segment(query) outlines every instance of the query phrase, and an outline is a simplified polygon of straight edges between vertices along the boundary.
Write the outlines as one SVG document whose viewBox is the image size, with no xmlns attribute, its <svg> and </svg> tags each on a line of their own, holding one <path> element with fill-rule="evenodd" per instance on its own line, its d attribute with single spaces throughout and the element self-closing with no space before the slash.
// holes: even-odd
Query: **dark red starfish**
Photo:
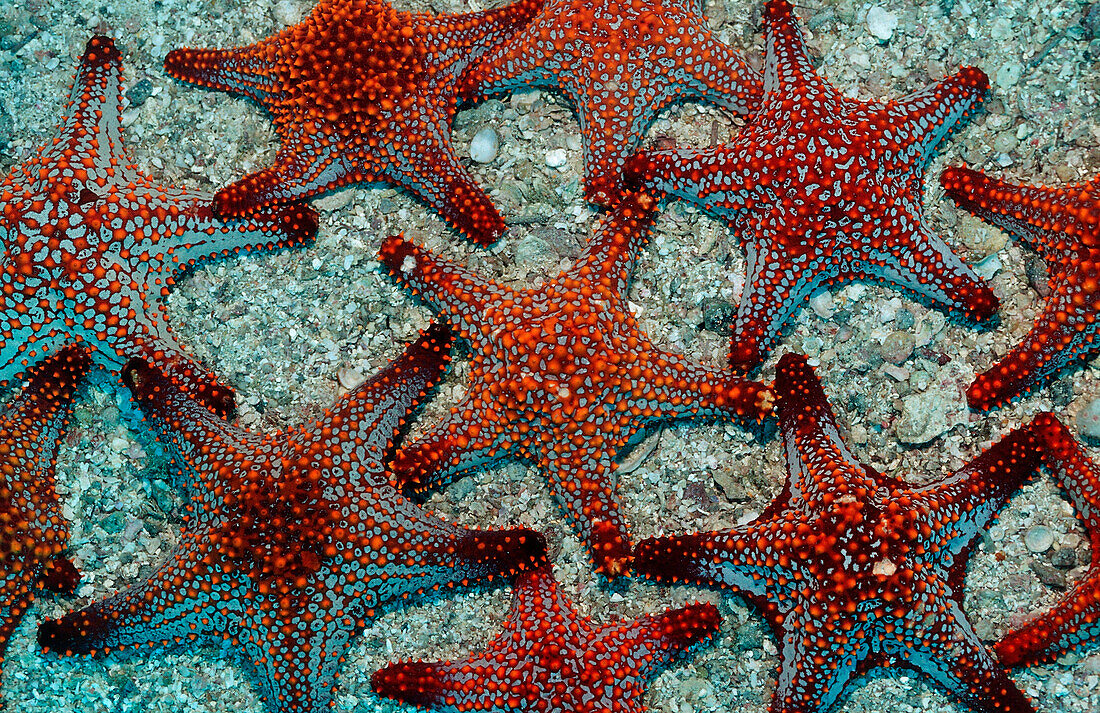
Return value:
<svg viewBox="0 0 1100 713">
<path fill-rule="evenodd" d="M 88 347 L 94 361 L 116 374 L 134 356 L 151 361 L 180 381 L 181 385 L 220 413 L 232 411 L 233 394 L 193 362 L 171 334 L 163 301 L 174 281 L 174 276 L 199 260 L 240 250 L 300 244 L 314 237 L 317 215 L 303 206 L 288 206 L 270 215 L 223 223 L 212 215 L 208 194 L 160 186 L 138 170 L 123 147 L 121 133 L 121 57 L 110 37 L 94 37 L 89 43 L 79 66 L 60 134 L 0 183 L 0 240 L 4 253 L 0 268 L 0 384 L 15 378 L 26 368 L 75 340 Z"/>
<path fill-rule="evenodd" d="M 742 114 L 756 109 L 761 95 L 761 81 L 736 52 L 713 37 L 704 18 L 688 9 L 686 0 L 549 0 L 531 22 L 513 37 L 484 55 L 464 77 L 464 94 L 475 98 L 524 87 L 553 87 L 569 97 L 580 121 L 584 157 L 586 198 L 598 204 L 611 205 L 621 196 L 621 170 L 640 144 L 650 123 L 667 106 L 676 100 L 699 99 Z"/>
<path fill-rule="evenodd" d="M 78 347 L 66 347 L 27 371 L 28 380 L 20 394 L 0 415 L 0 665 L 3 661 L 9 638 L 33 600 L 36 587 L 44 586 L 53 591 L 73 593 L 80 576 L 73 563 L 63 555 L 69 540 L 69 527 L 63 516 L 55 487 L 55 468 L 58 448 L 61 442 L 75 392 L 91 365 L 87 351 Z"/>
<path fill-rule="evenodd" d="M 321 0 L 306 20 L 252 46 L 222 50 L 177 49 L 169 53 L 164 64 L 169 75 L 215 89 L 246 95 L 269 109 L 282 144 L 274 165 L 246 177 L 217 192 L 217 210 L 224 215 L 244 215 L 257 208 L 313 196 L 338 186 L 367 181 L 384 181 L 404 187 L 431 206 L 464 235 L 481 244 L 491 244 L 506 228 L 494 205 L 459 161 L 451 144 L 450 126 L 456 111 L 458 81 L 470 62 L 528 21 L 541 4 L 540 0 L 523 0 L 496 10 L 448 16 L 399 12 L 380 0 Z"/>
<path fill-rule="evenodd" d="M 863 671 L 900 665 L 923 673 L 973 709 L 989 713 L 1030 712 L 1032 706 L 976 635 L 962 610 L 962 585 L 969 553 L 989 523 L 1021 484 L 1039 469 L 1039 442 L 1033 426 L 1017 429 L 951 476 L 918 488 L 857 462 L 839 438 L 837 426 L 819 382 L 803 356 L 787 354 L 779 362 L 776 379 L 777 410 L 786 453 L 788 474 L 783 492 L 754 522 L 730 530 L 645 540 L 637 545 L 635 565 L 638 572 L 662 582 L 689 582 L 733 588 L 750 598 L 766 616 L 780 642 L 780 671 L 771 710 L 776 713 L 828 710 Z"/>
<path fill-rule="evenodd" d="M 815 72 L 808 58 L 792 7 L 786 0 L 767 0 L 764 13 L 766 53 L 763 107 L 730 144 L 706 151 L 649 151 L 635 159 L 627 172 L 630 184 L 640 182 L 696 203 L 727 221 L 747 245 L 748 273 L 733 330 L 731 363 L 746 374 L 759 367 L 776 343 L 782 327 L 805 300 L 819 288 L 857 280 L 874 280 L 910 291 L 935 304 L 973 320 L 986 320 L 996 312 L 998 302 L 991 290 L 922 223 L 922 175 L 935 146 L 980 103 L 989 86 L 985 73 L 970 66 L 922 91 L 887 103 L 857 101 L 842 95 Z"/>
<path fill-rule="evenodd" d="M 1036 417 L 1037 434 L 1045 444 L 1043 452 L 1044 463 L 1051 471 L 1071 501 L 1089 534 L 1092 548 L 1092 562 L 1089 572 L 1048 611 L 1030 621 L 1018 630 L 1010 632 L 996 645 L 995 650 L 1003 664 L 1013 666 L 1051 659 L 1082 643 L 1100 638 L 1100 472 L 1061 422 L 1050 413 Z"/>
<path fill-rule="evenodd" d="M 599 571 L 613 578 L 629 569 L 630 538 L 616 496 L 615 460 L 642 426 L 694 416 L 760 418 L 770 410 L 770 394 L 764 386 L 656 349 L 640 329 L 624 300 L 636 254 L 655 220 L 654 202 L 643 194 L 626 197 L 611 214 L 572 268 L 534 289 L 514 290 L 486 280 L 460 266 L 440 259 L 398 236 L 383 242 L 380 259 L 398 280 L 426 299 L 470 344 L 473 357 L 469 385 L 462 401 L 420 439 L 398 453 L 394 463 L 394 477 L 418 492 L 512 456 L 537 463 L 576 529 L 586 541 Z"/>
<path fill-rule="evenodd" d="M 992 179 L 967 168 L 957 167 L 946 170 L 940 178 L 946 192 L 964 208 L 1021 239 L 1038 253 L 1048 266 L 1050 295 L 1043 311 L 1029 334 L 991 369 L 977 377 L 968 390 L 968 403 L 974 409 L 989 409 L 1000 405 L 1046 381 L 1067 366 L 1096 355 L 1098 329 L 1096 315 L 1100 307 L 1100 175 L 1088 182 L 1059 189 L 1016 185 Z"/>
<path fill-rule="evenodd" d="M 410 600 L 428 591 L 512 573 L 542 563 L 546 545 L 539 534 L 529 530 L 475 531 L 451 525 L 410 503 L 391 486 L 382 464 L 409 414 L 444 371 L 451 339 L 445 328 L 433 328 L 390 366 L 339 402 L 315 424 L 272 435 L 254 434 L 225 422 L 194 403 L 151 365 L 135 361 L 123 375 L 142 409 L 193 481 L 190 487 L 191 503 L 175 553 L 149 580 L 67 616 L 41 624 L 38 641 L 47 649 L 74 654 L 101 653 L 128 646 L 170 644 L 188 639 L 229 640 L 254 667 L 270 711 L 321 711 L 332 707 L 335 682 L 353 633 L 384 607 Z"/>
<path fill-rule="evenodd" d="M 579 616 L 570 601 L 562 595 L 549 567 L 518 576 L 512 607 L 503 631 L 484 652 L 462 662 L 409 662 L 393 664 L 375 673 L 371 682 L 376 693 L 405 702 L 450 713 L 510 713 L 522 710 L 543 713 L 643 713 L 642 699 L 649 680 L 657 671 L 716 635 L 721 620 L 714 604 L 700 603 L 631 621 L 621 621 L 597 627 L 588 618 Z"/>
</svg>

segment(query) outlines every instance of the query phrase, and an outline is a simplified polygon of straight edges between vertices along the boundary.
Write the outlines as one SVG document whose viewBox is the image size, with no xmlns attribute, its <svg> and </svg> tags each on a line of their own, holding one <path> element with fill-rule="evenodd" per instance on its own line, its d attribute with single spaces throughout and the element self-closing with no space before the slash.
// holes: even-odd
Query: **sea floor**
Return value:
<svg viewBox="0 0 1100 713">
<path fill-rule="evenodd" d="M 1000 327 L 979 332 L 884 287 L 854 285 L 819 294 L 799 313 L 762 375 L 769 380 L 779 354 L 797 350 L 812 357 L 851 451 L 874 468 L 921 483 L 949 473 L 1040 410 L 1053 410 L 1079 434 L 1078 418 L 1100 395 L 1100 364 L 1064 374 L 1055 384 L 988 416 L 968 412 L 963 389 L 1028 330 L 1039 307 L 1033 254 L 953 206 L 934 180 L 944 165 L 962 163 L 1019 181 L 1066 184 L 1100 172 L 1100 6 L 1071 0 L 878 2 L 899 21 L 888 43 L 877 40 L 867 28 L 868 3 L 821 0 L 798 5 L 822 73 L 847 94 L 861 98 L 901 97 L 968 63 L 984 68 L 994 84 L 985 110 L 947 142 L 929 169 L 926 221 L 991 282 L 1002 303 Z M 487 165 L 468 163 L 513 228 L 489 251 L 469 246 L 408 195 L 386 187 L 348 188 L 315 201 L 323 217 L 316 244 L 304 249 L 226 259 L 196 268 L 170 296 L 170 316 L 179 339 L 237 390 L 242 424 L 272 430 L 315 417 L 349 386 L 382 367 L 432 316 L 381 272 L 375 257 L 381 239 L 398 231 L 509 285 L 534 285 L 572 262 L 600 215 L 581 200 L 579 125 L 568 106 L 550 93 L 530 91 L 461 111 L 454 126 L 454 143 L 465 156 L 472 136 L 489 126 L 500 135 L 499 155 Z M 16 0 L 0 6 L 0 169 L 22 161 L 53 134 L 83 44 L 96 32 L 118 39 L 126 64 L 125 140 L 138 165 L 164 182 L 212 190 L 271 161 L 277 144 L 264 110 L 243 99 L 186 86 L 167 77 L 160 63 L 176 46 L 229 46 L 268 36 L 309 12 L 310 0 Z M 38 622 L 142 580 L 167 556 L 177 536 L 182 504 L 162 456 L 121 391 L 101 374 L 81 398 L 57 468 L 76 561 L 85 576 L 76 598 L 41 594 L 8 648 L 2 691 L 11 713 L 261 710 L 244 666 L 197 646 L 76 661 L 39 653 L 33 638 Z M 635 581 L 611 591 L 600 584 L 537 471 L 512 464 L 451 485 L 428 502 L 435 511 L 465 526 L 535 526 L 548 534 L 557 578 L 581 610 L 601 622 L 703 599 L 717 602 L 725 619 L 719 641 L 656 679 L 646 699 L 651 711 L 765 712 L 776 680 L 776 644 L 760 617 L 735 596 Z M 693 423 L 654 431 L 624 460 L 619 489 L 636 537 L 732 526 L 760 512 L 780 489 L 785 472 L 778 438 L 760 442 L 737 426 Z M 729 347 L 719 317 L 739 300 L 745 253 L 723 225 L 677 202 L 668 207 L 638 264 L 630 298 L 642 325 L 658 345 L 719 366 Z M 977 549 L 966 578 L 966 611 L 987 642 L 1053 602 L 1089 560 L 1088 544 L 1068 504 L 1045 475 L 1015 497 Z M 339 683 L 336 711 L 363 713 L 401 709 L 371 694 L 369 674 L 395 658 L 450 658 L 480 647 L 496 634 L 511 596 L 506 589 L 457 593 L 385 615 L 357 638 Z M 1093 645 L 1048 664 L 1016 671 L 1014 677 L 1043 713 L 1100 711 L 1100 648 Z M 917 675 L 870 677 L 835 708 L 836 712 L 962 710 Z M 689 103 L 664 112 L 648 133 L 698 147 L 723 142 L 738 131 L 741 122 L 719 110 Z M 760 65 L 759 3 L 711 0 L 704 9 L 719 36 Z M 445 412 L 462 394 L 466 365 L 461 356 L 413 431 Z M 471 1 L 402 2 L 399 7 L 453 12 L 480 7 Z M 1027 534 L 1053 544 L 1034 553 L 1024 543 Z M 562 150 L 568 160 L 558 168 L 547 153 Z"/>
</svg>

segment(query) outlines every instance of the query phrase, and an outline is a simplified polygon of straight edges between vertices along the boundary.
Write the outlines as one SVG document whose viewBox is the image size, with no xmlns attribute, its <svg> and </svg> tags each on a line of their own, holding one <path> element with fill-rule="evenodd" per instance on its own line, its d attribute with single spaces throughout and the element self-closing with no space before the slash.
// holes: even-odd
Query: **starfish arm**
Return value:
<svg viewBox="0 0 1100 713">
<path fill-rule="evenodd" d="M 827 713 L 843 695 L 862 665 L 872 654 L 867 642 L 867 624 L 857 625 L 850 631 L 838 630 L 837 622 L 824 618 L 814 618 L 804 612 L 790 611 L 780 625 L 772 624 L 779 643 L 779 668 L 776 687 L 769 709 L 770 713 Z M 842 641 L 835 641 L 834 636 L 842 636 Z"/>
<path fill-rule="evenodd" d="M 292 442 L 322 442 L 325 454 L 337 463 L 349 459 L 362 474 L 382 475 L 381 457 L 391 451 L 396 441 L 406 428 L 408 419 L 442 377 L 449 361 L 453 338 L 446 324 L 436 323 L 430 327 L 396 359 L 353 391 L 345 395 L 310 428 L 291 434 Z"/>
<path fill-rule="evenodd" d="M 151 320 L 149 328 L 142 325 L 139 333 L 131 336 L 127 343 L 116 346 L 117 362 L 111 365 L 116 374 L 120 369 L 119 363 L 124 364 L 121 368 L 124 377 L 129 364 L 139 361 L 153 365 L 181 390 L 203 404 L 207 409 L 224 418 L 230 417 L 235 411 L 235 396 L 233 390 L 222 383 L 214 373 L 197 363 L 175 339 L 162 314 Z"/>
<path fill-rule="evenodd" d="M 707 641 L 715 638 L 720 628 L 721 618 L 716 605 L 709 603 L 696 603 L 685 607 L 643 617 L 639 619 L 611 624 L 599 629 L 588 656 L 599 662 L 601 675 L 606 683 L 602 688 L 611 700 L 622 703 L 624 710 L 632 710 L 631 705 L 640 706 L 648 681 L 666 666 L 689 655 Z"/>
<path fill-rule="evenodd" d="M 781 358 L 776 370 L 775 391 L 780 430 L 783 436 L 788 474 L 786 486 L 795 498 L 813 505 L 844 491 L 854 491 L 873 478 L 847 448 L 840 436 L 832 411 L 820 383 L 803 355 L 788 353 Z M 885 476 L 875 474 L 879 480 Z"/>
<path fill-rule="evenodd" d="M 485 307 L 488 302 L 512 297 L 517 300 L 521 298 L 511 291 L 486 280 L 457 263 L 439 258 L 399 235 L 387 238 L 381 245 L 379 259 L 398 283 L 420 296 L 434 309 L 439 310 L 464 339 L 480 338 L 491 330 L 491 325 L 483 324 Z"/>
<path fill-rule="evenodd" d="M 642 353 L 633 369 L 639 370 L 643 376 L 640 382 L 647 390 L 643 393 L 634 393 L 632 401 L 644 401 L 650 405 L 641 414 L 646 421 L 692 418 L 732 418 L 747 422 L 760 421 L 771 413 L 774 397 L 771 391 L 763 384 L 745 379 L 730 372 L 692 362 L 678 355 L 665 352 Z"/>
<path fill-rule="evenodd" d="M 765 104 L 781 106 L 793 96 L 818 96 L 832 98 L 837 92 L 819 76 L 811 63 L 805 48 L 804 36 L 798 24 L 798 18 L 791 3 L 786 0 L 767 0 L 764 10 L 765 68 L 763 82 Z"/>
<path fill-rule="evenodd" d="M 1061 189 L 1016 185 L 988 177 L 982 173 L 965 167 L 950 167 L 941 174 L 941 182 L 947 194 L 963 208 L 1023 240 L 1050 262 L 1057 261 L 1065 252 L 1082 244 L 1091 248 L 1100 246 L 1100 175 L 1088 183 Z"/>
<path fill-rule="evenodd" d="M 574 433 L 562 432 L 550 446 L 551 450 L 542 465 L 552 493 L 561 505 L 566 516 L 587 545 L 597 571 L 611 579 L 629 572 L 631 557 L 631 543 L 628 525 L 624 520 L 617 494 L 614 458 L 616 449 L 598 438 L 595 443 L 578 431 Z M 586 441 L 586 445 L 576 445 Z"/>
<path fill-rule="evenodd" d="M 221 635 L 229 630 L 229 609 L 226 602 L 241 595 L 245 584 L 235 575 L 223 572 L 219 556 L 210 552 L 197 534 L 185 531 L 171 556 L 150 579 L 80 610 L 68 613 L 60 619 L 43 621 L 38 632 L 38 643 L 46 650 L 68 655 L 95 655 L 120 648 L 144 645 L 163 646 L 184 641 Z M 192 582 L 191 586 L 181 587 L 179 582 Z"/>
<path fill-rule="evenodd" d="M 182 192 L 176 199 L 186 203 L 181 216 L 182 230 L 176 236 L 167 236 L 160 242 L 159 249 L 167 253 L 170 264 L 167 269 L 176 272 L 183 270 L 202 260 L 230 255 L 242 250 L 269 250 L 302 246 L 313 242 L 318 226 L 318 214 L 310 207 L 299 204 L 278 206 L 263 213 L 250 215 L 245 218 L 225 221 L 216 217 L 208 194 Z"/>
<path fill-rule="evenodd" d="M 976 539 L 982 535 L 1004 506 L 1021 485 L 1038 472 L 1041 464 L 1042 443 L 1034 421 L 1025 426 L 1014 430 L 950 476 L 933 484 L 896 497 L 887 507 L 895 517 L 910 507 L 920 514 L 912 524 L 915 538 L 934 540 L 935 545 L 929 549 L 938 557 L 946 557 L 948 566 L 953 567 L 965 568 L 965 558 Z"/>
<path fill-rule="evenodd" d="M 1092 547 L 1092 566 L 1087 575 L 1057 602 L 1054 607 L 1027 622 L 1019 629 L 1009 632 L 994 648 L 1004 665 L 1014 666 L 1054 658 L 1082 643 L 1100 636 L 1100 473 L 1070 432 L 1053 414 L 1043 413 L 1036 417 L 1035 424 L 1042 446 L 1043 460 L 1070 501 L 1090 536 Z"/>
<path fill-rule="evenodd" d="M 619 300 L 626 295 L 638 252 L 648 240 L 657 215 L 656 202 L 644 192 L 628 193 L 610 212 L 596 234 L 592 237 L 574 265 L 566 273 L 573 278 L 582 282 L 595 283 Z"/>
<path fill-rule="evenodd" d="M 921 609 L 920 629 L 904 639 L 896 654 L 905 664 L 929 676 L 972 710 L 981 713 L 1034 713 L 1034 708 L 1026 696 L 1009 677 L 1005 669 L 982 643 L 943 581 L 932 575 L 924 584 L 928 604 Z"/>
<path fill-rule="evenodd" d="M 774 609 L 766 604 L 768 582 L 779 578 L 774 572 L 791 564 L 790 553 L 783 550 L 792 540 L 783 534 L 781 525 L 761 515 L 753 524 L 725 531 L 648 538 L 638 543 L 634 553 L 634 570 L 648 579 L 667 584 L 687 583 L 733 589 L 749 597 L 770 614 Z"/>
<path fill-rule="evenodd" d="M 323 141 L 297 133 L 297 129 L 291 126 L 289 136 L 283 138 L 283 146 L 277 154 L 273 165 L 250 174 L 220 189 L 214 196 L 214 209 L 217 215 L 227 218 L 245 216 L 259 210 L 271 210 L 270 206 L 287 202 L 301 201 L 329 189 L 345 185 L 353 181 L 354 169 L 348 159 L 336 147 L 337 137 L 327 135 L 323 128 L 317 131 L 326 137 Z"/>
<path fill-rule="evenodd" d="M 573 627 L 566 617 L 572 606 L 560 593 L 548 565 L 517 575 L 509 613 L 500 632 L 485 650 L 462 661 L 448 662 L 407 661 L 388 665 L 371 676 L 372 689 L 378 694 L 396 700 L 446 713 L 459 713 L 463 711 L 482 711 L 494 713 L 509 713 L 552 694 L 540 688 L 539 677 L 545 673 L 532 658 L 530 651 Z"/>
<path fill-rule="evenodd" d="M 644 190 L 660 196 L 671 196 L 684 199 L 715 215 L 733 223 L 744 210 L 753 203 L 753 192 L 760 176 L 766 176 L 769 169 L 763 157 L 746 152 L 735 144 L 700 151 L 688 148 L 661 150 L 643 150 L 627 161 L 623 171 L 623 184 L 627 190 Z"/>
<path fill-rule="evenodd" d="M 942 308 L 960 315 L 974 322 L 985 322 L 992 318 L 998 309 L 999 301 L 993 291 L 971 268 L 958 258 L 946 243 L 921 224 L 912 225 L 911 232 L 896 236 L 887 251 L 872 255 L 871 271 L 883 281 L 911 291 L 926 298 Z"/>
<path fill-rule="evenodd" d="M 891 152 L 901 150 L 901 155 L 922 168 L 928 161 L 935 147 L 954 131 L 957 126 L 980 106 L 989 88 L 989 79 L 981 69 L 968 66 L 962 68 L 956 73 L 923 90 L 888 103 L 885 111 L 892 129 L 879 140 L 885 143 L 884 150 Z"/>
<path fill-rule="evenodd" d="M 43 151 L 47 166 L 52 158 L 61 164 L 76 162 L 75 157 L 95 156 L 102 158 L 120 159 L 123 164 L 129 163 L 120 140 L 122 96 L 122 58 L 111 37 L 96 35 L 89 40 L 77 70 L 59 137 Z M 89 180 L 107 178 L 97 169 L 88 170 L 87 166 L 80 165 L 80 170 L 87 171 Z M 101 160 L 96 165 L 109 165 L 111 161 Z"/>
<path fill-rule="evenodd" d="M 519 0 L 500 7 L 455 15 L 440 15 L 420 14 L 417 19 L 423 29 L 430 52 L 446 52 L 461 60 L 464 68 L 472 61 L 476 61 L 481 52 L 498 48 L 518 31 L 522 30 L 545 5 L 545 0 Z"/>
<path fill-rule="evenodd" d="M 493 202 L 461 162 L 453 147 L 445 117 L 440 116 L 434 124 L 399 132 L 390 140 L 393 145 L 386 153 L 386 162 L 377 168 L 378 176 L 403 187 L 431 207 L 453 227 L 476 244 L 483 246 L 491 245 L 505 232 L 506 226 Z M 424 114 L 436 111 L 430 107 L 424 107 Z"/>
<path fill-rule="evenodd" d="M 690 58 L 689 62 L 672 62 L 669 56 L 670 64 L 675 64 L 677 68 L 666 73 L 665 83 L 671 85 L 659 93 L 681 98 L 690 98 L 714 104 L 739 114 L 752 114 L 760 108 L 763 90 L 762 76 L 748 65 L 742 55 L 727 45 L 715 39 L 708 27 L 706 18 L 692 12 L 673 14 L 672 22 L 664 21 L 662 30 L 676 33 L 678 40 L 669 55 L 687 52 Z"/>
<path fill-rule="evenodd" d="M 479 398 L 468 395 L 450 413 L 411 444 L 399 450 L 395 455 L 392 467 L 393 481 L 407 492 L 422 494 L 479 469 L 490 467 L 508 454 L 508 434 L 496 414 Z"/>
<path fill-rule="evenodd" d="M 280 45 L 275 37 L 250 46 L 226 49 L 181 48 L 170 51 L 165 58 L 164 65 L 166 73 L 177 79 L 211 89 L 233 93 L 248 97 L 261 104 L 270 107 L 285 93 L 285 84 L 282 79 L 284 60 L 280 55 Z"/>
<path fill-rule="evenodd" d="M 1066 367 L 1095 353 L 1097 329 L 1096 311 L 1100 301 L 1100 292 L 1094 287 L 1100 274 L 1100 250 L 1089 250 L 1087 255 L 1081 255 L 1077 261 L 1051 279 L 1053 293 L 1029 333 L 990 369 L 976 377 L 967 392 L 968 403 L 972 409 L 985 410 L 1002 405 L 1049 379 Z"/>
</svg>

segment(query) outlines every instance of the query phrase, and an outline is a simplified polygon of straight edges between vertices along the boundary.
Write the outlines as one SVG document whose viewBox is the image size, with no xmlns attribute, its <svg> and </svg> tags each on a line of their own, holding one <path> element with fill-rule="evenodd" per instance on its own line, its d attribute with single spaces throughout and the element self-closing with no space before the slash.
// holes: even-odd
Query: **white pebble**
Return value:
<svg viewBox="0 0 1100 713">
<path fill-rule="evenodd" d="M 886 42 L 890 40 L 894 31 L 898 25 L 898 20 L 897 16 L 885 9 L 879 6 L 873 6 L 867 11 L 866 22 L 867 26 L 872 35 L 882 42 Z"/>
<path fill-rule="evenodd" d="M 561 168 L 565 166 L 567 162 L 567 152 L 563 149 L 553 149 L 555 150 L 548 151 L 545 158 L 546 166 L 553 168 Z"/>
<path fill-rule="evenodd" d="M 477 163 L 486 164 L 490 163 L 494 160 L 498 153 L 499 145 L 499 137 L 495 130 L 490 126 L 479 131 L 472 139 L 469 145 L 469 154 L 471 159 Z"/>
<path fill-rule="evenodd" d="M 297 0 L 280 0 L 272 7 L 272 14 L 275 20 L 284 25 L 292 25 L 298 23 L 301 18 L 302 13 Z"/>
</svg>

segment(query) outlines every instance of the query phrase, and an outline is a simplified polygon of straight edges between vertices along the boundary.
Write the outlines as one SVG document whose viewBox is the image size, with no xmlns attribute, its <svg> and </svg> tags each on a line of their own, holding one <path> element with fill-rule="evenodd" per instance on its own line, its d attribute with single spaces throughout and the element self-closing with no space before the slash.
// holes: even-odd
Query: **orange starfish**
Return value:
<svg viewBox="0 0 1100 713">
<path fill-rule="evenodd" d="M 253 45 L 232 49 L 176 49 L 164 61 L 168 74 L 200 85 L 249 96 L 270 110 L 282 145 L 273 166 L 254 173 L 217 192 L 216 209 L 223 215 L 242 215 L 263 206 L 301 199 L 350 183 L 382 181 L 402 186 L 438 211 L 458 230 L 479 244 L 490 244 L 504 231 L 504 222 L 488 197 L 460 163 L 451 144 L 450 125 L 456 112 L 458 83 L 469 62 L 527 22 L 542 0 L 523 0 L 495 10 L 457 15 L 435 15 L 399 12 L 380 0 L 322 0 L 304 21 Z"/>
</svg>

